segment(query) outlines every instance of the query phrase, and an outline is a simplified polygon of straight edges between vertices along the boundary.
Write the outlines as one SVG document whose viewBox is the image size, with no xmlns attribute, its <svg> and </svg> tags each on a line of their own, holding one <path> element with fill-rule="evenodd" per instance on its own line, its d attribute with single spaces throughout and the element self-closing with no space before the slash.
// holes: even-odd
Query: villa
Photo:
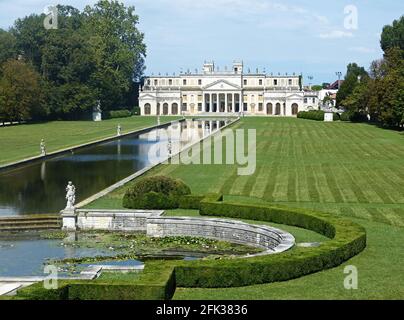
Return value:
<svg viewBox="0 0 404 320">
<path fill-rule="evenodd" d="M 231 70 L 216 70 L 214 62 L 205 62 L 201 73 L 186 72 L 176 76 L 154 76 L 146 77 L 139 93 L 139 103 L 142 115 L 190 115 L 228 113 L 243 113 L 247 115 L 292 116 L 296 116 L 299 111 L 305 111 L 316 107 L 318 103 L 318 96 L 303 91 L 302 76 L 298 75 L 270 75 L 263 73 L 243 72 L 243 62 L 234 62 Z"/>
</svg>

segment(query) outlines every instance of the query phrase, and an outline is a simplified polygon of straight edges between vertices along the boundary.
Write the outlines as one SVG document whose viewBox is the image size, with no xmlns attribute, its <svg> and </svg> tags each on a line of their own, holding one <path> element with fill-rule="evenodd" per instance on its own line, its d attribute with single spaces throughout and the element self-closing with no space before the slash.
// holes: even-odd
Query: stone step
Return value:
<svg viewBox="0 0 404 320">
<path fill-rule="evenodd" d="M 3 231 L 3 232 L 10 231 L 20 231 L 39 230 L 49 230 L 60 229 L 62 225 L 58 224 L 54 224 L 34 225 L 30 225 L 26 224 L 28 225 L 12 226 L 1 226 L 0 228 L 0 232 Z"/>
<path fill-rule="evenodd" d="M 18 221 L 19 220 L 8 221 L 4 221 L 0 220 L 0 228 L 3 226 L 13 226 L 30 225 L 34 225 L 53 224 L 61 224 L 61 220 L 53 219 L 44 219 L 42 220 Z"/>
<path fill-rule="evenodd" d="M 51 219 L 60 220 L 61 218 L 61 216 L 59 215 L 43 214 L 36 214 L 36 215 L 16 216 L 3 216 L 5 217 L 0 216 L 0 221 L 24 221 L 43 220 Z"/>
</svg>

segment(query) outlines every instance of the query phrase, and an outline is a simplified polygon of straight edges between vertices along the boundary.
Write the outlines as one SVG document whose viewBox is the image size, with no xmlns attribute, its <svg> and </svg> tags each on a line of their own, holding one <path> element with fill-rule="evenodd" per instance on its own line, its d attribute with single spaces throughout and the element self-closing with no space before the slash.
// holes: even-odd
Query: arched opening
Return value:
<svg viewBox="0 0 404 320">
<path fill-rule="evenodd" d="M 163 106 L 163 115 L 168 115 L 168 103 L 164 103 Z"/>
<path fill-rule="evenodd" d="M 272 103 L 267 103 L 266 107 L 266 111 L 267 115 L 272 115 L 273 113 L 273 107 Z"/>
<path fill-rule="evenodd" d="M 275 111 L 275 115 L 280 115 L 281 111 L 281 105 L 282 104 L 278 103 L 276 105 Z"/>
<path fill-rule="evenodd" d="M 144 114 L 146 115 L 150 115 L 151 113 L 151 105 L 148 103 L 147 102 L 144 106 Z"/>
<path fill-rule="evenodd" d="M 173 103 L 172 106 L 172 113 L 173 115 L 177 115 L 178 113 L 178 105 L 177 103 Z"/>
<path fill-rule="evenodd" d="M 298 113 L 298 104 L 294 103 L 292 105 L 292 115 L 297 115 Z"/>
</svg>

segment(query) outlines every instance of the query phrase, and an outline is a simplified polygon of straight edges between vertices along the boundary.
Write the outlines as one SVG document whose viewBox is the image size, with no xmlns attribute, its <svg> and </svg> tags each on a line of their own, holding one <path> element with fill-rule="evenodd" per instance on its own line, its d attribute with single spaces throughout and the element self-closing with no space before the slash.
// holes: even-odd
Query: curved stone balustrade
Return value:
<svg viewBox="0 0 404 320">
<path fill-rule="evenodd" d="M 184 236 L 201 237 L 225 241 L 257 247 L 266 250 L 262 254 L 266 254 L 279 253 L 289 249 L 294 245 L 295 239 L 291 234 L 273 227 L 260 225 L 255 225 L 233 220 L 205 218 L 177 217 L 168 217 L 163 216 L 159 217 L 151 217 L 147 219 L 147 235 L 153 237 Z"/>
</svg>

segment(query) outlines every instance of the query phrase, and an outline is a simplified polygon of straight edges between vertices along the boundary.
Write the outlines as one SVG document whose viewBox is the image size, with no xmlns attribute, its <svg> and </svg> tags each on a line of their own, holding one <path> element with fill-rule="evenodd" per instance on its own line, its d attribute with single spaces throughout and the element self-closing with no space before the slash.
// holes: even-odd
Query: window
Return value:
<svg viewBox="0 0 404 320">
<path fill-rule="evenodd" d="M 314 97 L 312 100 L 314 104 L 316 100 L 316 99 Z"/>
<path fill-rule="evenodd" d="M 171 86 L 173 84 L 173 80 L 171 79 L 169 79 L 169 85 Z"/>
<path fill-rule="evenodd" d="M 248 110 L 248 105 L 249 104 L 245 103 L 243 105 L 243 110 L 246 111 Z"/>
<path fill-rule="evenodd" d="M 258 111 L 261 112 L 263 111 L 263 103 L 259 103 L 258 107 Z"/>
<path fill-rule="evenodd" d="M 308 98 L 304 98 L 304 103 L 307 103 L 308 102 Z"/>
<path fill-rule="evenodd" d="M 150 79 L 147 80 L 147 85 L 150 85 L 151 83 Z"/>
<path fill-rule="evenodd" d="M 187 103 L 183 103 L 182 106 L 182 111 L 187 111 Z"/>
<path fill-rule="evenodd" d="M 278 80 L 276 79 L 274 79 L 274 86 L 277 86 L 278 84 Z"/>
<path fill-rule="evenodd" d="M 202 85 L 202 80 L 200 79 L 198 79 L 198 85 Z"/>
<path fill-rule="evenodd" d="M 202 103 L 198 103 L 198 111 L 202 111 Z"/>
<path fill-rule="evenodd" d="M 262 86 L 263 84 L 263 80 L 261 79 L 259 79 L 259 85 Z"/>
<path fill-rule="evenodd" d="M 156 78 L 154 81 L 154 85 L 157 86 L 158 84 L 158 80 Z"/>
<path fill-rule="evenodd" d="M 187 84 L 187 80 L 185 79 L 183 79 L 183 85 L 185 86 Z"/>
<path fill-rule="evenodd" d="M 244 85 L 247 85 L 247 79 L 244 79 Z"/>
<path fill-rule="evenodd" d="M 289 79 L 288 82 L 289 86 L 293 85 L 292 84 L 292 79 Z"/>
</svg>

